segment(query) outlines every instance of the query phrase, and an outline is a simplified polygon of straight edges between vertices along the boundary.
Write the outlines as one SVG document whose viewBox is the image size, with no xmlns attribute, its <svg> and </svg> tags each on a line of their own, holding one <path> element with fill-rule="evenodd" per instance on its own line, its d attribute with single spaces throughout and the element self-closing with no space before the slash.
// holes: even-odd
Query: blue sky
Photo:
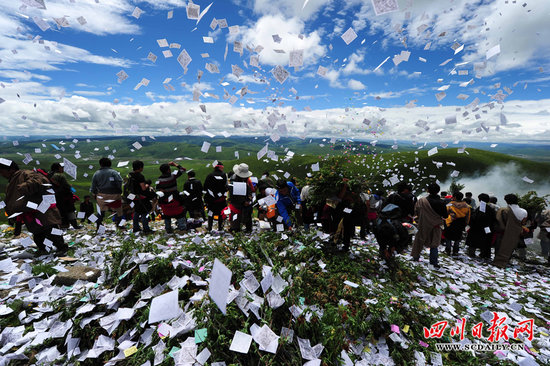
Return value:
<svg viewBox="0 0 550 366">
<path fill-rule="evenodd" d="M 549 141 L 548 118 L 550 114 L 549 82 L 550 30 L 546 24 L 550 3 L 543 0 L 525 2 L 505 1 L 397 1 L 398 10 L 376 16 L 373 0 L 323 1 L 299 1 L 235 0 L 215 1 L 198 24 L 186 16 L 187 1 L 179 0 L 44 0 L 45 9 L 35 0 L 25 0 L 0 4 L 0 97 L 1 122 L 6 128 L 6 135 L 29 134 L 150 134 L 243 134 L 276 135 L 362 137 L 378 133 L 386 138 L 416 140 Z M 231 35 L 228 28 L 211 30 L 213 18 L 226 19 L 229 26 L 238 26 L 238 31 Z M 289 67 L 289 53 L 303 49 L 303 67 Z M 283 66 L 291 75 L 282 85 L 270 73 L 277 66 Z M 184 48 L 192 59 L 186 74 L 176 58 Z M 351 27 L 358 37 L 347 46 L 340 36 Z M 181 48 L 159 47 L 159 39 L 179 44 Z M 205 69 L 206 62 L 216 64 L 220 72 L 212 74 Z M 394 56 L 410 53 L 408 60 L 395 65 Z M 43 32 L 32 18 L 47 22 L 50 28 Z M 58 28 L 54 19 L 64 17 L 70 26 Z M 122 70 L 130 76 L 119 84 L 116 74 Z M 212 2 L 199 0 L 194 2 L 202 11 Z M 235 41 L 242 42 L 243 55 L 233 51 Z M 239 78 L 232 74 L 232 65 L 237 65 L 243 72 Z M 138 20 L 131 15 L 136 6 L 143 11 Z M 259 67 L 250 66 L 251 56 L 258 56 Z M 150 84 L 133 90 L 144 77 Z M 193 101 L 193 90 L 201 91 L 199 101 Z M 328 69 L 323 77 L 316 72 L 320 66 Z M 150 52 L 157 56 L 156 63 L 146 59 Z M 496 55 L 487 59 L 487 52 L 500 48 Z M 214 44 L 203 43 L 203 37 L 212 37 Z M 236 119 L 245 123 L 244 127 L 234 128 Z M 172 51 L 173 56 L 165 59 L 163 51 Z M 86 18 L 86 24 L 79 25 L 78 16 Z M 239 98 L 231 104 L 228 98 L 235 95 Z M 274 115 L 275 124 L 269 122 L 268 115 Z M 168 11 L 173 11 L 173 19 L 167 19 Z M 394 0 L 382 0 L 391 6 Z"/>
</svg>

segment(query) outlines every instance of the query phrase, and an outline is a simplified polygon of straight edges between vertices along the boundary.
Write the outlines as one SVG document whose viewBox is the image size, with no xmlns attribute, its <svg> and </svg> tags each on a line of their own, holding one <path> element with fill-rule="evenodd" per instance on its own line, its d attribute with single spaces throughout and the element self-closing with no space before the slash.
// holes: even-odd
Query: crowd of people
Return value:
<svg viewBox="0 0 550 366">
<path fill-rule="evenodd" d="M 300 186 L 294 179 L 274 179 L 265 171 L 259 179 L 254 177 L 246 163 L 236 164 L 228 175 L 222 162 L 217 161 L 203 183 L 194 174 L 175 162 L 159 165 L 160 174 L 154 183 L 143 175 L 144 162 L 137 160 L 132 163 L 132 171 L 124 178 L 113 168 L 110 158 L 101 158 L 99 162 L 100 168 L 92 177 L 90 194 L 84 197 L 77 214 L 75 204 L 79 199 L 65 176 L 62 164 L 53 163 L 49 172 L 41 170 L 20 170 L 17 163 L 2 159 L 0 163 L 0 174 L 8 180 L 5 202 L 6 213 L 13 222 L 16 234 L 20 233 L 23 223 L 32 234 L 40 255 L 55 250 L 59 254 L 64 254 L 68 248 L 63 239 L 63 229 L 80 228 L 77 219 L 94 223 L 99 234 L 105 233 L 105 219 L 111 218 L 117 229 L 124 229 L 127 221 L 132 221 L 132 232 L 146 234 L 153 232 L 149 221 L 163 218 L 166 234 L 174 233 L 172 222 L 176 221 L 176 230 L 184 232 L 206 224 L 208 232 L 212 232 L 216 220 L 218 234 L 226 229 L 229 233 L 252 232 L 257 221 L 258 229 L 281 231 L 290 230 L 308 230 L 315 227 L 327 234 L 329 247 L 336 250 L 348 251 L 357 226 L 362 240 L 371 232 L 378 242 L 380 258 L 389 260 L 412 244 L 410 253 L 413 261 L 418 261 L 423 248 L 429 248 L 429 263 L 435 269 L 439 268 L 439 248 L 443 243 L 447 256 L 458 256 L 462 245 L 466 255 L 502 268 L 506 267 L 515 251 L 520 258 L 525 258 L 526 239 L 532 238 L 534 229 L 540 226 L 541 254 L 550 260 L 550 210 L 532 214 L 518 205 L 518 197 L 513 194 L 505 195 L 505 207 L 498 207 L 496 198 L 484 193 L 479 194 L 476 201 L 471 192 L 440 192 L 439 184 L 433 183 L 426 187 L 426 195 L 417 199 L 410 184 L 401 183 L 388 196 L 381 190 L 370 192 L 359 184 L 350 184 L 344 179 L 331 196 L 313 200 L 315 184 Z M 187 178 L 180 191 L 178 179 L 185 174 Z M 255 210 L 258 218 L 253 219 Z"/>
</svg>

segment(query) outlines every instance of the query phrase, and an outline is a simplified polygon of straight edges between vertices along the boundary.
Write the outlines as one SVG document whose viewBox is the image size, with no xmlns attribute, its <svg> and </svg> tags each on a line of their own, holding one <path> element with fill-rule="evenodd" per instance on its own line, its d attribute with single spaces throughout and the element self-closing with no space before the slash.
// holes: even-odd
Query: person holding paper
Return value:
<svg viewBox="0 0 550 366">
<path fill-rule="evenodd" d="M 397 185 L 397 191 L 390 195 L 388 197 L 383 204 L 383 206 L 391 203 L 399 207 L 401 210 L 402 217 L 401 218 L 403 222 L 412 222 L 412 218 L 414 215 L 414 208 L 416 201 L 416 197 L 412 193 L 412 186 L 405 182 L 402 182 Z"/>
<path fill-rule="evenodd" d="M 226 193 L 228 189 L 227 176 L 223 171 L 224 169 L 222 162 L 217 161 L 213 172 L 208 175 L 204 183 L 204 192 L 205 190 L 204 198 L 208 211 L 208 231 L 212 231 L 214 216 L 218 216 L 218 230 L 223 231 L 223 222 L 222 211 L 226 206 Z"/>
<path fill-rule="evenodd" d="M 258 219 L 261 221 L 266 221 L 273 225 L 275 222 L 275 217 L 277 216 L 276 201 L 275 197 L 276 193 L 276 189 L 268 186 L 265 181 L 260 180 L 256 187 L 256 198 L 258 202 Z"/>
<path fill-rule="evenodd" d="M 361 184 L 357 183 L 351 186 L 346 182 L 343 186 L 338 196 L 341 200 L 337 208 L 340 213 L 342 220 L 341 230 L 343 246 L 342 251 L 347 252 L 350 247 L 351 238 L 355 235 L 355 225 L 361 223 L 357 220 L 366 214 L 362 207 L 366 208 L 361 199 L 360 195 L 362 188 Z M 337 232 L 340 231 L 340 224 Z"/>
<path fill-rule="evenodd" d="M 315 220 L 316 212 L 315 207 L 309 203 L 311 196 L 313 190 L 311 185 L 305 185 L 300 192 L 300 197 L 302 204 L 302 218 L 305 232 L 309 232 L 310 226 L 315 224 Z M 366 206 L 365 208 L 365 216 L 364 214 L 365 227 L 366 227 Z M 363 228 L 363 224 L 361 227 L 362 229 L 361 234 L 363 238 L 364 235 Z"/>
<path fill-rule="evenodd" d="M 499 226 L 495 221 L 495 225 L 494 229 L 495 229 L 492 236 L 491 246 L 495 248 L 495 255 L 500 245 L 500 244 L 502 237 L 503 232 L 502 229 L 501 231 Z M 490 196 L 488 205 L 495 211 L 495 215 L 501 207 L 498 204 L 498 198 L 495 196 Z"/>
<path fill-rule="evenodd" d="M 79 211 L 85 214 L 84 215 L 83 221 L 87 219 L 89 223 L 88 217 L 89 217 L 93 214 L 94 210 L 93 204 L 92 204 L 90 195 L 86 195 L 83 202 L 81 202 Z"/>
<path fill-rule="evenodd" d="M 537 209 L 532 208 L 527 210 L 527 217 L 522 225 L 522 233 L 520 236 L 520 240 L 518 244 L 517 251 L 517 255 L 521 261 L 527 261 L 527 244 L 533 243 L 534 233 L 535 229 L 539 226 L 536 218 L 541 212 L 537 212 Z"/>
<path fill-rule="evenodd" d="M 61 228 L 68 228 L 70 223 L 75 229 L 81 229 L 76 220 L 75 206 L 74 203 L 79 198 L 74 195 L 74 189 L 69 183 L 65 175 L 63 166 L 59 163 L 53 163 L 49 174 L 51 183 L 53 184 L 53 188 L 55 192 L 57 208 L 60 212 L 62 219 Z"/>
<path fill-rule="evenodd" d="M 537 221 L 540 228 L 540 232 L 538 238 L 540 239 L 541 251 L 541 255 L 548 258 L 547 264 L 550 265 L 550 208 L 545 209 L 539 216 Z"/>
<path fill-rule="evenodd" d="M 401 211 L 401 217 L 400 219 L 402 223 L 406 223 L 413 224 L 414 209 L 417 199 L 412 193 L 412 186 L 406 182 L 402 182 L 397 185 L 397 192 L 395 192 L 389 196 L 384 203 L 384 206 L 391 203 L 399 207 Z M 409 239 L 406 245 L 410 245 L 412 242 L 412 235 L 409 235 Z"/>
<path fill-rule="evenodd" d="M 415 206 L 415 214 L 417 217 L 418 231 L 414 239 L 411 254 L 414 261 L 419 261 L 420 253 L 424 247 L 430 248 L 429 263 L 436 269 L 440 268 L 438 261 L 438 248 L 441 242 L 442 227 L 444 220 L 449 216 L 445 204 L 438 194 L 440 190 L 440 186 L 436 183 L 431 183 L 427 189 L 429 195 L 418 200 Z"/>
<path fill-rule="evenodd" d="M 526 221 L 528 214 L 526 210 L 518 206 L 518 197 L 514 194 L 507 194 L 504 198 L 508 206 L 498 210 L 496 214 L 496 218 L 499 226 L 503 233 L 500 245 L 495 255 L 493 265 L 502 268 L 506 267 L 514 251 L 518 245 L 523 230 L 522 226 Z"/>
<path fill-rule="evenodd" d="M 33 239 L 38 248 L 38 254 L 45 254 L 52 245 L 56 247 L 58 255 L 64 255 L 68 249 L 68 245 L 64 241 L 62 232 L 59 228 L 61 221 L 61 217 L 59 211 L 53 202 L 47 199 L 53 195 L 53 190 L 50 189 L 51 184 L 45 176 L 37 172 L 30 170 L 20 170 L 17 163 L 3 159 L 0 160 L 0 175 L 8 180 L 8 184 L 6 188 L 5 209 L 7 214 L 11 217 L 16 217 L 17 221 L 25 224 L 29 232 L 33 233 Z"/>
<path fill-rule="evenodd" d="M 165 223 L 165 229 L 168 234 L 173 233 L 171 222 L 173 218 L 176 219 L 178 230 L 183 231 L 187 229 L 186 220 L 186 209 L 183 198 L 180 194 L 177 187 L 177 179 L 187 170 L 174 162 L 169 162 L 171 163 L 161 165 L 159 169 L 162 174 L 158 179 L 158 183 L 156 187 L 158 196 L 160 197 L 158 202 L 163 214 L 163 216 Z M 178 168 L 175 173 L 170 172 L 172 166 Z"/>
<path fill-rule="evenodd" d="M 196 219 L 202 218 L 205 219 L 204 204 L 202 196 L 203 187 L 201 182 L 197 179 L 194 171 L 188 171 L 188 179 L 184 185 L 185 199 L 186 203 L 185 204 L 191 218 Z"/>
<path fill-rule="evenodd" d="M 114 220 L 118 228 L 118 223 L 119 223 L 123 214 L 122 203 L 122 179 L 119 172 L 111 168 L 112 163 L 109 158 L 101 158 L 99 161 L 100 169 L 94 173 L 90 190 L 99 208 L 99 218 L 96 222 L 98 230 L 102 223 L 107 211 L 114 211 L 115 215 Z"/>
<path fill-rule="evenodd" d="M 489 203 L 490 198 L 488 194 L 483 193 L 478 196 L 479 205 L 472 214 L 470 222 L 470 228 L 467 235 L 466 244 L 468 247 L 468 255 L 472 258 L 476 258 L 476 249 L 480 249 L 480 258 L 487 263 L 491 260 L 491 244 L 496 222 L 496 212 L 492 206 Z"/>
<path fill-rule="evenodd" d="M 152 232 L 152 231 L 149 225 L 149 219 L 148 215 L 152 208 L 151 200 L 153 197 L 149 194 L 150 190 L 149 189 L 150 185 L 146 183 L 145 178 L 142 173 L 144 169 L 144 163 L 139 160 L 135 160 L 132 164 L 133 171 L 129 173 L 128 177 L 129 179 L 129 188 L 133 198 L 134 207 L 133 226 L 133 232 L 136 233 L 142 231 L 140 224 L 141 223 L 143 227 L 143 233 L 148 234 Z"/>
<path fill-rule="evenodd" d="M 369 196 L 369 202 L 367 208 L 367 214 L 368 224 L 371 230 L 373 229 L 377 219 L 379 210 L 382 208 L 386 199 L 384 196 L 386 191 L 378 189 L 374 193 Z"/>
<path fill-rule="evenodd" d="M 268 188 L 274 188 L 276 184 L 275 183 L 269 172 L 270 171 L 264 171 L 259 181 L 264 183 Z"/>
<path fill-rule="evenodd" d="M 463 200 L 464 195 L 460 192 L 454 192 L 450 203 L 446 206 L 449 215 L 445 221 L 445 227 L 443 234 L 446 240 L 446 250 L 447 255 L 451 255 L 451 248 L 453 256 L 458 256 L 459 252 L 459 244 L 462 238 L 463 233 L 466 227 L 470 223 L 471 210 L 470 206 L 465 202 Z"/>
<path fill-rule="evenodd" d="M 247 164 L 242 163 L 234 166 L 233 169 L 234 174 L 231 176 L 230 181 L 229 199 L 230 203 L 229 208 L 231 212 L 230 215 L 231 232 L 241 232 L 241 223 L 245 224 L 246 232 L 252 232 L 252 213 L 253 209 L 252 205 L 255 188 L 250 178 L 253 174 L 250 172 Z"/>
<path fill-rule="evenodd" d="M 277 181 L 277 192 L 275 196 L 277 202 L 276 206 L 279 214 L 283 219 L 283 223 L 286 228 L 292 228 L 294 223 L 291 218 L 291 214 L 297 210 L 301 210 L 301 203 L 300 192 L 293 183 L 281 179 Z"/>
</svg>

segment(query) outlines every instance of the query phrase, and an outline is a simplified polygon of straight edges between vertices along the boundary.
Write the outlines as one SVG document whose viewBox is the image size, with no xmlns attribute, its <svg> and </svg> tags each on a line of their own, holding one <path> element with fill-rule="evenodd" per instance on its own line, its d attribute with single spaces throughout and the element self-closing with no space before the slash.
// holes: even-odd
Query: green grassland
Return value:
<svg viewBox="0 0 550 366">
<path fill-rule="evenodd" d="M 346 166 L 346 170 L 353 174 L 363 175 L 366 181 L 374 185 L 378 185 L 385 179 L 396 173 L 402 180 L 411 181 L 417 188 L 437 179 L 443 181 L 449 178 L 454 169 L 460 173 L 459 178 L 465 176 L 482 175 L 492 167 L 513 163 L 523 172 L 530 177 L 540 182 L 550 182 L 548 172 L 550 168 L 550 163 L 538 162 L 496 152 L 474 149 L 467 149 L 465 153 L 459 153 L 457 149 L 441 149 L 434 156 L 428 156 L 427 150 L 397 152 L 374 155 L 346 157 L 344 156 L 334 157 L 332 161 Z M 436 163 L 442 163 L 441 168 L 437 167 Z"/>
</svg>

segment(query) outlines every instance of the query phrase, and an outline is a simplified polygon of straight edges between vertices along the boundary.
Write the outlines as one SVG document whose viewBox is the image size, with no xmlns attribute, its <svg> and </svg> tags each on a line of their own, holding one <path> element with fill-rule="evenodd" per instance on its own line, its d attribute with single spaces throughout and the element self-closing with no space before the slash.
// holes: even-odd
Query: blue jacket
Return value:
<svg viewBox="0 0 550 366">
<path fill-rule="evenodd" d="M 280 197 L 278 189 L 275 195 L 275 199 L 277 200 L 276 207 L 277 205 L 278 214 L 283 217 L 283 223 L 288 227 L 292 226 L 292 222 L 290 218 L 290 212 L 295 209 L 296 205 L 301 205 L 300 192 L 296 186 L 291 182 L 286 182 L 289 187 L 289 195 L 281 196 Z"/>
</svg>

